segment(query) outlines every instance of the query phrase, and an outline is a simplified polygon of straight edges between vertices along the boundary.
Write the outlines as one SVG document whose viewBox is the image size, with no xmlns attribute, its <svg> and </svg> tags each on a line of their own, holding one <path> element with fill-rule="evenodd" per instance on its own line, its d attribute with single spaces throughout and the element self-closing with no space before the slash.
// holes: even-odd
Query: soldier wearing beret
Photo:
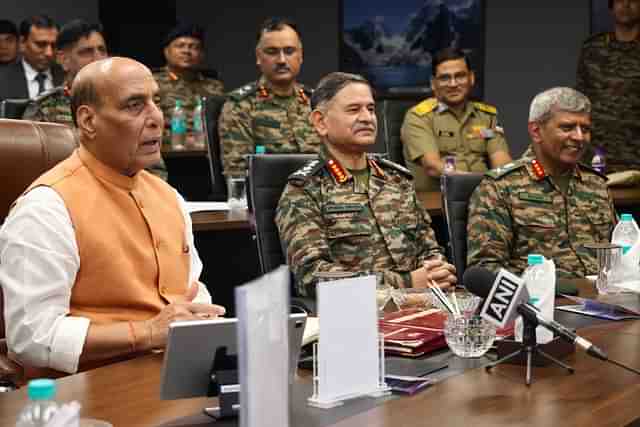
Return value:
<svg viewBox="0 0 640 427">
<path fill-rule="evenodd" d="M 479 265 L 495 271 L 504 268 L 521 275 L 527 265 L 527 256 L 531 253 L 541 254 L 555 262 L 557 276 L 569 279 L 598 273 L 597 258 L 592 251 L 584 247 L 585 243 L 608 242 L 616 219 L 611 198 L 606 183 L 606 177 L 579 162 L 590 141 L 591 123 L 591 105 L 587 97 L 573 89 L 559 87 L 537 94 L 531 104 L 528 129 L 532 144 L 532 155 L 488 172 L 473 194 L 470 202 L 468 228 L 468 266 Z"/>
<path fill-rule="evenodd" d="M 294 23 L 289 20 L 281 18 L 268 18 L 259 29 L 256 50 L 257 65 L 262 74 L 259 79 L 231 92 L 221 114 L 219 130 L 222 147 L 223 167 L 225 176 L 244 176 L 246 169 L 245 155 L 257 152 L 268 153 L 314 153 L 319 151 L 320 141 L 309 121 L 311 90 L 296 81 L 303 58 L 303 50 L 298 31 Z"/>
<path fill-rule="evenodd" d="M 313 296 L 315 292 L 315 274 L 329 272 L 348 272 L 356 274 L 379 274 L 383 282 L 394 287 L 426 287 L 433 282 L 444 288 L 456 282 L 454 267 L 446 262 L 430 226 L 430 217 L 418 200 L 412 185 L 410 172 L 406 168 L 386 160 L 367 154 L 367 149 L 376 142 L 377 124 L 372 90 L 367 80 L 358 75 L 343 73 L 331 73 L 320 81 L 313 95 L 311 120 L 323 143 L 320 157 L 291 175 L 277 207 L 276 224 L 286 248 L 288 264 L 294 274 L 298 291 L 303 295 Z"/>
<path fill-rule="evenodd" d="M 165 127 L 163 135 L 163 145 L 170 145 L 170 124 L 172 112 L 178 99 L 186 115 L 188 133 L 193 127 L 192 116 L 198 100 L 204 97 L 223 95 L 224 91 L 223 84 L 212 71 L 201 69 L 204 56 L 204 47 L 205 37 L 204 30 L 197 25 L 181 24 L 170 31 L 164 42 L 164 54 L 166 61 L 166 66 L 154 71 L 153 75 L 159 86 L 159 105 L 165 117 Z M 214 74 L 216 78 L 211 77 Z"/>
<path fill-rule="evenodd" d="M 640 0 L 609 0 L 609 6 L 615 22 L 615 31 L 600 33 L 589 37 L 583 44 L 577 71 L 577 89 L 588 96 L 593 105 L 593 146 L 602 148 L 606 156 L 607 172 L 615 172 L 633 169 L 640 170 Z M 587 161 L 592 157 L 589 151 Z"/>
<path fill-rule="evenodd" d="M 401 130 L 405 162 L 414 174 L 416 191 L 439 191 L 439 177 L 443 173 L 445 156 L 455 156 L 455 170 L 462 172 L 480 172 L 509 163 L 511 159 L 502 127 L 498 123 L 497 111 L 495 107 L 485 103 L 469 101 L 469 96 L 475 82 L 475 76 L 464 53 L 457 49 L 447 48 L 435 54 L 432 66 L 433 74 L 431 85 L 435 97 L 426 99 L 407 112 Z"/>
</svg>

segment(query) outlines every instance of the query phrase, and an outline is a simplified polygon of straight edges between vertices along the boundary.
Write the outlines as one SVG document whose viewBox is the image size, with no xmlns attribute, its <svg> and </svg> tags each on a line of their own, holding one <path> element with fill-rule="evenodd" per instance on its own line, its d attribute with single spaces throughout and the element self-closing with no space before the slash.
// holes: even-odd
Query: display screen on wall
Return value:
<svg viewBox="0 0 640 427">
<path fill-rule="evenodd" d="M 430 87 L 432 57 L 439 50 L 446 47 L 459 47 L 468 54 L 476 75 L 476 96 L 481 95 L 484 58 L 484 0 L 371 0 L 365 3 L 358 0 L 342 0 L 341 9 L 340 65 L 342 71 L 357 73 L 366 76 L 379 92 L 421 92 Z"/>
</svg>

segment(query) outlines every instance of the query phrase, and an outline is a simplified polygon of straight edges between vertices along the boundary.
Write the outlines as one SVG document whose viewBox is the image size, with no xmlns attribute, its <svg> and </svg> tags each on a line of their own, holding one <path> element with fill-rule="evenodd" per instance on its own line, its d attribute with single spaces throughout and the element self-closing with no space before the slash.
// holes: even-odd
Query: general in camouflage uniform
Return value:
<svg viewBox="0 0 640 427">
<path fill-rule="evenodd" d="M 579 61 L 577 75 L 577 89 L 589 97 L 593 105 L 592 116 L 593 123 L 592 138 L 592 146 L 602 146 L 606 152 L 607 172 L 614 172 L 632 169 L 640 170 L 640 40 L 626 41 L 618 41 L 613 33 L 601 33 L 591 37 L 584 42 Z"/>
<path fill-rule="evenodd" d="M 250 83 L 230 93 L 222 111 L 219 122 L 219 131 L 222 148 L 222 155 L 224 174 L 228 176 L 238 175 L 244 176 L 247 166 L 244 156 L 258 152 L 269 153 L 318 153 L 320 148 L 320 140 L 309 120 L 311 90 L 298 83 L 294 83 L 292 96 L 284 97 L 274 94 L 268 81 L 262 76 L 257 82 Z"/>
<path fill-rule="evenodd" d="M 558 278 L 575 278 L 598 273 L 596 254 L 583 246 L 589 243 L 609 241 L 616 218 L 611 197 L 606 184 L 606 177 L 579 162 L 590 139 L 590 104 L 588 98 L 571 88 L 554 88 L 537 95 L 531 105 L 528 130 L 534 146 L 528 156 L 488 172 L 471 197 L 467 228 L 468 266 L 480 265 L 494 271 L 504 268 L 520 275 L 527 266 L 527 254 L 538 253 L 554 261 Z"/>
<path fill-rule="evenodd" d="M 405 162 L 411 170 L 415 178 L 416 191 L 439 191 L 439 179 L 427 175 L 421 163 L 422 156 L 427 152 L 438 153 L 441 158 L 453 154 L 456 159 L 456 170 L 474 172 L 486 172 L 490 163 L 488 156 L 499 151 L 508 153 L 509 149 L 504 137 L 503 129 L 498 125 L 497 111 L 494 106 L 478 102 L 467 102 L 460 118 L 444 103 L 435 98 L 429 98 L 410 109 L 406 115 L 401 130 Z"/>
<path fill-rule="evenodd" d="M 23 115 L 23 119 L 27 120 L 56 123 L 64 124 L 74 128 L 73 120 L 71 114 L 71 101 L 69 89 L 66 85 L 54 88 L 38 96 L 28 104 Z"/>
<path fill-rule="evenodd" d="M 224 94 L 224 88 L 223 83 L 219 80 L 203 76 L 202 72 L 183 73 L 179 75 L 171 71 L 166 66 L 154 71 L 153 75 L 159 87 L 159 106 L 163 113 L 165 119 L 165 123 L 163 135 L 163 145 L 167 146 L 170 145 L 170 120 L 177 100 L 181 100 L 181 105 L 186 115 L 187 123 L 187 131 L 190 132 L 193 128 L 193 112 L 197 104 L 198 99 L 203 97 L 220 96 Z"/>
<path fill-rule="evenodd" d="M 290 176 L 288 184 L 280 200 L 277 211 L 276 224 L 287 249 L 288 263 L 294 274 L 298 291 L 302 295 L 315 295 L 314 273 L 326 272 L 382 273 L 384 283 L 397 287 L 411 287 L 410 273 L 429 259 L 445 260 L 430 225 L 431 218 L 416 197 L 409 171 L 401 166 L 383 159 L 368 158 L 368 184 L 364 184 L 324 151 L 320 159 L 312 162 Z"/>
<path fill-rule="evenodd" d="M 468 266 L 479 265 L 495 271 L 504 268 L 520 275 L 527 266 L 527 256 L 531 253 L 539 253 L 555 262 L 558 276 L 564 278 L 575 278 L 598 273 L 598 265 L 594 252 L 583 247 L 585 243 L 608 242 L 615 219 L 613 205 L 606 184 L 606 178 L 589 167 L 580 164 L 572 173 L 566 197 L 551 176 L 537 177 L 533 165 L 534 159 L 523 158 L 511 164 L 488 172 L 471 199 L 469 211 L 468 236 Z"/>
</svg>

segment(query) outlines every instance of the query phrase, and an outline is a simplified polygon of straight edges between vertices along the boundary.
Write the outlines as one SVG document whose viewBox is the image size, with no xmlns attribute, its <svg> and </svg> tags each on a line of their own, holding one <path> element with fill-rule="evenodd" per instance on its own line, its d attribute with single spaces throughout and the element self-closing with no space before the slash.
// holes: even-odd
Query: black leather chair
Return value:
<svg viewBox="0 0 640 427">
<path fill-rule="evenodd" d="M 405 115 L 408 110 L 420 101 L 416 99 L 385 99 L 377 102 L 379 137 L 382 136 L 386 145 L 386 150 L 390 160 L 403 165 L 405 164 L 403 156 L 403 146 L 400 137 L 400 131 Z"/>
<path fill-rule="evenodd" d="M 463 174 L 459 175 L 443 175 L 442 180 L 442 189 L 443 207 L 449 235 L 450 252 L 457 271 L 458 283 L 462 285 L 462 277 L 466 267 L 467 247 L 467 238 L 468 206 L 472 193 L 483 178 L 483 174 Z"/>
<path fill-rule="evenodd" d="M 22 119 L 25 110 L 30 101 L 29 99 L 5 99 L 0 102 L 0 118 L 17 119 Z"/>
<path fill-rule="evenodd" d="M 288 179 L 289 175 L 317 156 L 312 154 L 265 154 L 267 155 L 249 155 L 249 198 L 250 208 L 255 217 L 255 234 L 261 270 L 263 274 L 273 270 L 287 262 L 275 222 L 275 217 L 277 205 Z M 298 298 L 292 299 L 292 306 L 299 306 L 309 313 L 315 313 L 315 303 L 309 298 L 297 297 L 295 287 L 292 281 L 292 295 Z"/>
<path fill-rule="evenodd" d="M 221 147 L 219 138 L 218 127 L 218 119 L 222 110 L 226 97 L 222 96 L 213 96 L 204 99 L 202 112 L 203 116 L 203 123 L 206 129 L 208 153 L 211 179 L 212 185 L 212 200 L 217 201 L 227 201 L 227 195 L 226 182 L 223 175 Z"/>
</svg>

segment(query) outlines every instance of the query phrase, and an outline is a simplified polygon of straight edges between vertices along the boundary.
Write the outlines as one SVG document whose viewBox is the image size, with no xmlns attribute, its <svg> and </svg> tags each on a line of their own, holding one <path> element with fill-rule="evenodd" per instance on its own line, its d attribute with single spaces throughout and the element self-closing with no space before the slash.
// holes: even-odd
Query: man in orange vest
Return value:
<svg viewBox="0 0 640 427">
<path fill-rule="evenodd" d="M 224 314 L 224 308 L 212 304 L 207 288 L 197 280 L 203 267 L 194 245 L 190 219 L 181 196 L 163 181 L 143 169 L 159 161 L 164 117 L 155 102 L 158 87 L 147 67 L 131 59 L 109 58 L 87 65 L 77 74 L 72 87 L 72 113 L 80 138 L 80 146 L 71 156 L 37 179 L 16 202 L 0 231 L 0 277 L 5 297 L 5 316 L 9 354 L 24 367 L 27 378 L 44 375 L 52 376 L 84 370 L 141 354 L 165 346 L 169 324 L 173 321 L 215 317 Z"/>
</svg>

